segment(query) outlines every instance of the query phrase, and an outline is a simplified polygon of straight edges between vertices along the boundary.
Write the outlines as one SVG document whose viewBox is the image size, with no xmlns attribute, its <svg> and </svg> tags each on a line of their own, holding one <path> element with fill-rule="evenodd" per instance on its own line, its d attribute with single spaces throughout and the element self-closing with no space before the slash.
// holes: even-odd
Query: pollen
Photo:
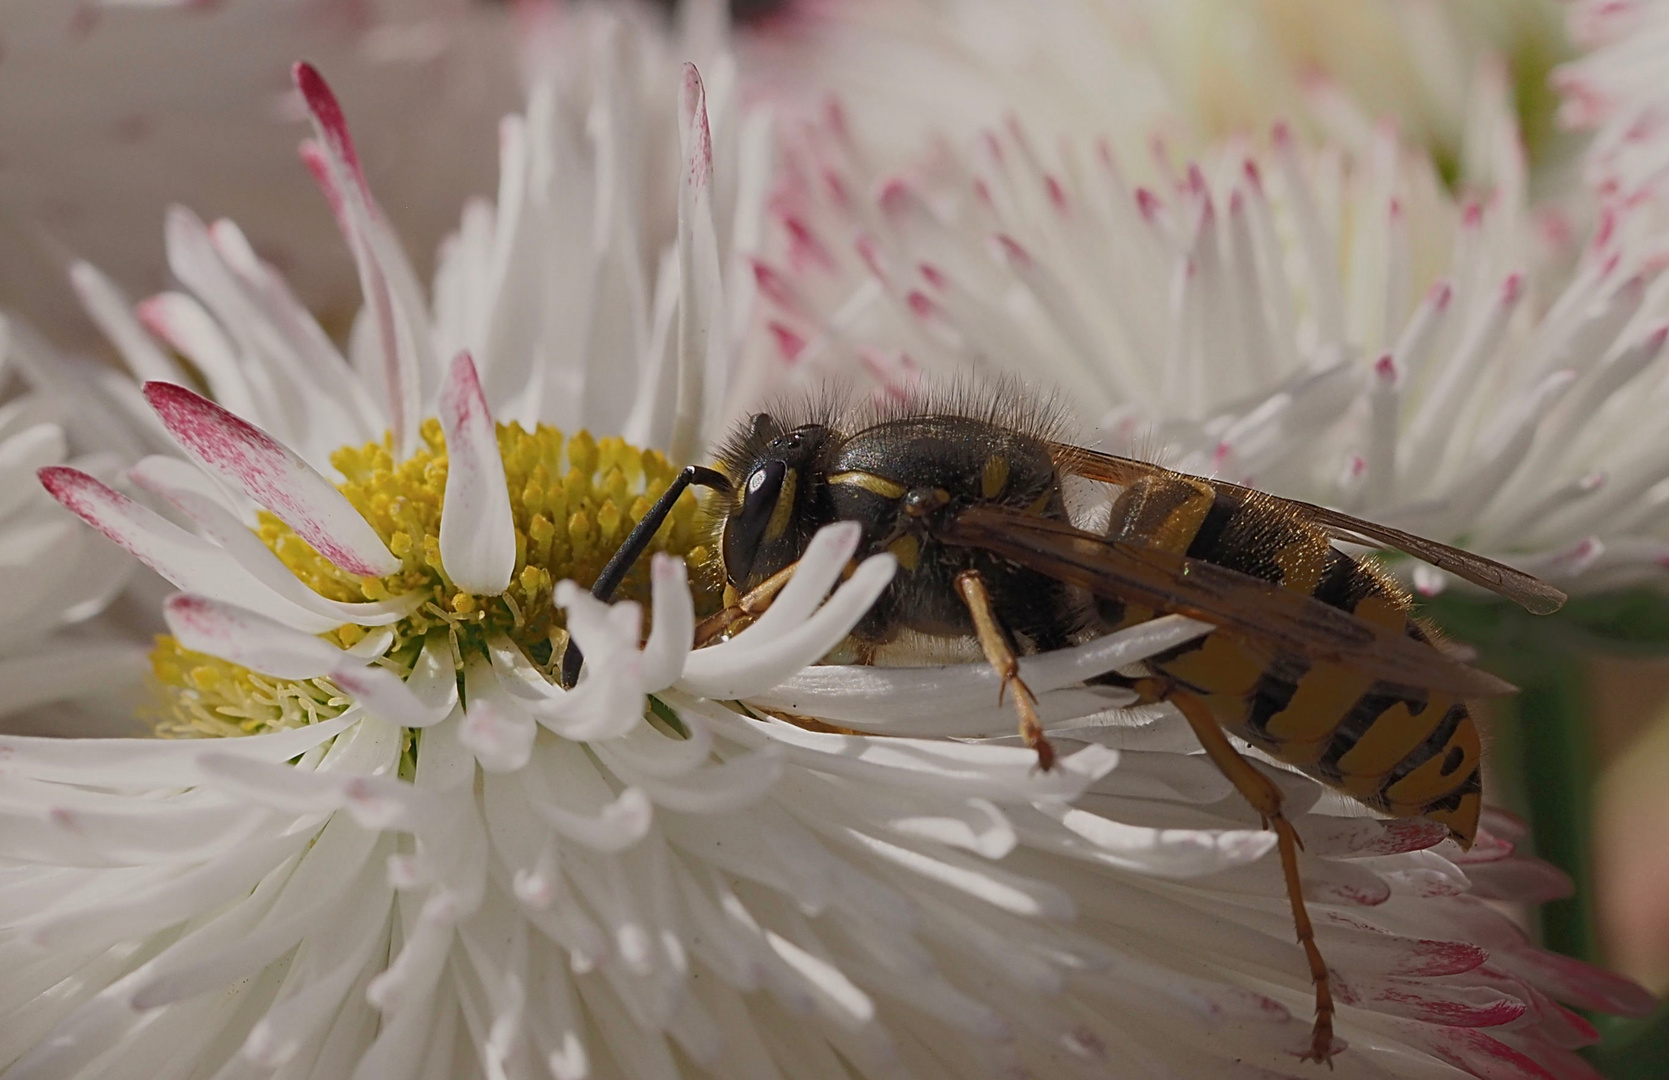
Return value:
<svg viewBox="0 0 1669 1080">
<path fill-rule="evenodd" d="M 485 650 L 488 641 L 507 638 L 548 674 L 558 662 L 567 637 L 551 598 L 555 584 L 567 578 L 588 585 L 675 477 L 678 471 L 659 451 L 639 449 L 618 438 L 596 439 L 584 430 L 570 437 L 551 427 L 500 424 L 497 431 L 515 529 L 516 562 L 507 591 L 495 596 L 469 594 L 449 579 L 441 558 L 439 537 L 447 470 L 445 439 L 437 419 L 422 426 L 422 444 L 410 458 L 396 462 L 391 440 L 338 449 L 330 460 L 345 479 L 337 486 L 402 562 L 401 569 L 385 577 L 361 578 L 338 569 L 274 515 L 262 512 L 255 531 L 262 541 L 308 587 L 333 601 L 360 602 L 418 594 L 412 613 L 391 627 L 341 626 L 323 635 L 341 648 L 354 647 L 371 635 L 393 633 L 378 662 L 408 673 L 424 641 L 441 634 L 457 661 Z M 312 723 L 338 714 L 348 703 L 326 679 L 297 682 L 268 679 L 231 664 L 182 650 L 170 638 L 160 638 L 152 654 L 153 670 L 171 706 L 156 724 L 159 734 L 203 736 L 242 734 Z M 693 569 L 710 561 L 694 492 L 683 494 L 649 549 L 681 555 Z M 648 556 L 633 567 L 615 597 L 649 601 Z M 717 608 L 717 596 L 707 603 L 697 596 L 698 608 Z"/>
</svg>

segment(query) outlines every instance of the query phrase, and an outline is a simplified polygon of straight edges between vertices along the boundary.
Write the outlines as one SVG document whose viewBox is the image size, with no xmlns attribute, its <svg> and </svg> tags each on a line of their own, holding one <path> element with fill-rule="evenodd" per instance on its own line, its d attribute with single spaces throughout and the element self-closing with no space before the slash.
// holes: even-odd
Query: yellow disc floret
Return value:
<svg viewBox="0 0 1669 1080">
<path fill-rule="evenodd" d="M 497 428 L 515 531 L 516 563 L 508 589 L 496 597 L 463 592 L 451 581 L 441 560 L 439 537 L 447 470 L 446 446 L 440 424 L 431 418 L 422 425 L 423 444 L 410 458 L 396 463 L 391 440 L 337 450 L 330 459 L 345 479 L 338 487 L 404 565 L 394 575 L 360 579 L 332 565 L 273 514 L 260 514 L 258 536 L 302 582 L 326 598 L 347 602 L 418 596 L 413 612 L 390 628 L 343 625 L 325 636 L 344 649 L 360 644 L 368 635 L 393 632 L 379 662 L 405 672 L 430 635 L 445 634 L 455 660 L 480 650 L 490 637 L 508 637 L 536 664 L 549 670 L 565 637 L 552 597 L 554 583 L 566 579 L 589 583 L 678 472 L 659 451 L 638 449 L 617 438 L 595 439 L 584 431 L 570 437 L 542 424 L 530 432 L 513 423 Z M 172 639 L 162 638 L 153 653 L 153 668 L 173 707 L 157 729 L 164 734 L 239 734 L 309 723 L 334 715 L 348 704 L 325 679 L 294 683 L 268 679 L 224 662 L 180 650 Z M 694 494 L 684 493 L 650 548 L 680 554 L 693 568 L 707 562 Z M 616 596 L 648 602 L 647 557 L 632 570 Z"/>
</svg>

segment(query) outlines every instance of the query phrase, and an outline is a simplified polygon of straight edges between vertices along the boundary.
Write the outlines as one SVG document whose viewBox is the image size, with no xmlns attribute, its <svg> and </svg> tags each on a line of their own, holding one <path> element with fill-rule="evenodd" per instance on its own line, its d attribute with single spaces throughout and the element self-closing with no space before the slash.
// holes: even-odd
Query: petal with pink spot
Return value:
<svg viewBox="0 0 1669 1080">
<path fill-rule="evenodd" d="M 182 386 L 152 382 L 143 387 L 147 399 L 173 437 L 203 467 L 238 488 L 280 518 L 330 562 L 347 572 L 361 576 L 382 576 L 396 572 L 402 565 L 347 499 L 297 455 L 263 431 Z"/>
</svg>

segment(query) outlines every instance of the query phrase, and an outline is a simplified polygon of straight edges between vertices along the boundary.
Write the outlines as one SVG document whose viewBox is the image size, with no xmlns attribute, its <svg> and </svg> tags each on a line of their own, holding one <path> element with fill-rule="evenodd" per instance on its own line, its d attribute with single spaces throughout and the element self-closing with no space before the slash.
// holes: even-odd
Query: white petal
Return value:
<svg viewBox="0 0 1669 1080">
<path fill-rule="evenodd" d="M 751 695 L 749 700 L 765 706 L 881 730 L 893 730 L 896 725 L 918 725 L 926 716 L 956 718 L 990 710 L 996 703 L 1000 680 L 988 663 L 972 663 L 928 668 L 886 668 L 863 665 L 820 665 L 804 668 L 774 688 Z M 1077 646 L 1021 658 L 1021 676 L 1041 700 L 1051 692 L 1135 662 L 1208 632 L 1209 625 L 1180 616 L 1164 616 Z M 1128 697 L 1103 698 L 1104 709 L 1128 702 Z M 965 724 L 959 729 L 962 734 L 977 733 Z M 1081 707 L 1083 698 L 1073 699 Z"/>
<path fill-rule="evenodd" d="M 712 205 L 713 157 L 704 86 L 694 64 L 685 64 L 680 95 L 680 145 L 684 161 L 679 180 L 677 250 L 681 297 L 678 312 L 678 390 L 673 431 L 667 454 L 674 461 L 691 461 L 701 446 L 703 429 L 710 426 L 709 411 L 715 411 L 722 397 L 724 307 Z"/>
<path fill-rule="evenodd" d="M 516 559 L 515 529 L 495 425 L 469 353 L 460 353 L 454 360 L 439 397 L 440 420 L 446 439 L 448 467 L 439 540 L 442 562 L 447 574 L 460 589 L 478 595 L 499 595 L 508 587 Z"/>
<path fill-rule="evenodd" d="M 647 691 L 654 692 L 671 685 L 681 673 L 693 641 L 695 623 L 693 603 L 684 560 L 658 552 L 651 561 L 653 623 L 650 635 L 642 651 L 642 677 Z"/>
<path fill-rule="evenodd" d="M 84 308 L 119 351 L 132 374 L 142 381 L 184 382 L 184 374 L 177 363 L 156 346 L 132 315 L 128 302 L 114 283 L 92 264 L 78 260 L 71 265 L 69 277 Z"/>
<path fill-rule="evenodd" d="M 392 239 L 384 236 L 340 105 L 318 72 L 309 64 L 297 62 L 292 71 L 293 79 L 305 102 L 320 141 L 303 145 L 303 156 L 330 201 L 358 265 L 361 286 L 377 341 L 382 389 L 399 458 L 405 458 L 414 450 L 422 398 L 423 353 L 428 351 L 427 329 L 420 311 L 411 311 L 405 279 L 412 277 Z"/>
</svg>

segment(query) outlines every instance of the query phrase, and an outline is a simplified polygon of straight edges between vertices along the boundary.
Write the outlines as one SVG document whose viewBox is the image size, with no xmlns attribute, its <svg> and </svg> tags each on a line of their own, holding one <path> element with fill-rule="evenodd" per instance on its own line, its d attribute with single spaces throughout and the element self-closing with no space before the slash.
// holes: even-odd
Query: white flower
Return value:
<svg viewBox="0 0 1669 1080">
<path fill-rule="evenodd" d="M 891 556 L 870 557 L 847 575 L 859 530 L 843 523 L 820 532 L 770 611 L 724 643 L 692 650 L 697 610 L 682 559 L 657 555 L 631 601 L 606 606 L 554 578 L 607 552 L 672 475 L 664 457 L 538 425 L 552 410 L 698 444 L 723 371 L 720 272 L 703 193 L 717 169 L 693 72 L 685 83 L 675 281 L 661 287 L 672 344 L 646 350 L 649 377 L 630 396 L 601 381 L 611 367 L 640 362 L 623 339 L 581 334 L 609 304 L 564 308 L 577 321 L 521 327 L 552 294 L 512 303 L 520 275 L 441 277 L 437 307 L 458 284 L 491 283 L 471 351 L 442 359 L 388 229 L 372 207 L 333 99 L 301 71 L 323 138 L 313 153 L 359 262 L 369 304 L 353 366 L 338 358 L 270 271 L 243 256 L 228 225 L 207 230 L 192 290 L 148 308 L 145 320 L 187 351 L 221 403 L 160 379 L 144 395 L 184 457 L 148 456 L 128 474 L 173 520 L 74 468 L 44 470 L 53 494 L 184 590 L 165 605 L 172 637 L 153 657 L 173 729 L 248 737 L 181 741 L 0 739 L 0 1057 L 9 1078 L 117 1074 L 315 1077 L 709 1077 L 1294 1076 L 1310 1039 L 1311 992 L 1269 835 L 1170 714 L 1118 712 L 1128 694 L 1084 681 L 1199 635 L 1205 627 L 1174 616 L 1022 662 L 1062 756 L 1050 773 L 1009 738 L 1014 718 L 988 665 L 898 669 L 812 664 L 840 642 L 891 578 Z M 1537 1061 L 1571 1072 L 1589 1028 L 1551 1001 L 1636 1012 L 1651 1004 L 1633 985 L 1539 951 L 1481 897 L 1543 898 L 1564 885 L 1556 871 L 1512 853 L 1513 823 L 1496 817 L 1464 857 L 1431 824 L 1360 818 L 1305 778 L 1279 773 L 1341 1003 L 1342 1063 L 1359 1076 L 1539 1076 Z M 548 233 L 502 198 L 489 253 L 521 252 Z M 553 598 L 587 663 L 573 690 L 554 684 Z M 159 362 L 112 302 L 98 309 L 135 367 Z M 687 503 L 660 542 L 702 562 Z M 515 196 L 522 153 L 539 160 L 537 135 L 505 141 Z M 529 184 L 528 206 L 560 219 L 562 190 Z M 537 365 L 492 344 L 514 329 L 545 354 Z"/>
<path fill-rule="evenodd" d="M 965 146 L 945 143 L 919 160 L 883 168 L 835 122 L 811 125 L 796 134 L 771 254 L 755 264 L 772 327 L 778 381 L 860 363 L 890 393 L 926 372 L 978 369 L 1014 372 L 1061 393 L 1088 438 L 1115 452 L 1164 452 L 1168 464 L 1327 504 L 1508 560 L 1571 590 L 1593 591 L 1661 579 L 1669 544 L 1669 458 L 1648 438 L 1669 388 L 1664 346 L 1669 309 L 1652 239 L 1625 210 L 1607 211 L 1580 253 L 1549 247 L 1525 209 L 1523 158 L 1499 80 L 1476 124 L 1482 172 L 1498 179 L 1490 190 L 1460 202 L 1445 194 L 1430 163 L 1382 127 L 1364 153 L 1306 144 L 1278 124 L 1269 140 L 1232 140 L 1185 164 L 1149 153 L 1127 161 L 1102 143 L 1044 137 L 1052 122 L 1011 117 Z M 1441 574 L 1419 572 L 1423 590 L 1443 588 Z"/>
<path fill-rule="evenodd" d="M 17 0 L 0 10 L 5 53 L 0 79 L 9 106 L 0 115 L 0 143 L 7 161 L 0 173 L 0 290 L 10 311 L 27 315 L 55 342 L 86 335 L 62 273 L 72 257 L 90 260 L 130 287 L 155 290 L 168 278 L 153 232 L 165 205 L 180 200 L 252 223 L 251 243 L 266 259 L 286 268 L 308 304 L 334 325 L 354 310 L 354 275 L 326 212 L 297 179 L 294 145 L 305 116 L 286 76 L 296 57 L 309 58 L 352 95 L 361 114 L 375 119 L 380 140 L 368 149 L 365 166 L 385 197 L 396 226 L 426 261 L 467 194 L 491 189 L 494 120 L 518 99 L 516 25 L 504 6 L 455 0 L 343 3 L 290 0 L 253 4 L 158 0 L 97 0 L 75 5 L 51 0 Z"/>
<path fill-rule="evenodd" d="M 134 583 L 133 560 L 65 515 L 36 481 L 37 469 L 68 464 L 114 482 L 124 462 L 147 449 L 144 434 L 130 428 L 110 398 L 133 389 L 108 370 L 55 353 L 25 324 L 0 318 L 0 363 L 8 399 L 0 409 L 0 585 L 6 598 L 6 618 L 0 622 L 0 712 L 7 732 L 39 731 L 52 734 L 133 733 L 131 712 L 145 667 L 143 629 L 107 611 Z M 133 601 L 153 605 L 159 595 L 140 586 Z M 101 673 L 95 681 L 82 677 L 90 669 Z"/>
<path fill-rule="evenodd" d="M 1079 136 L 1108 137 L 1125 159 L 1142 152 L 1150 139 L 1164 139 L 1174 153 L 1197 154 L 1214 141 L 1266 127 L 1281 117 L 1345 142 L 1365 142 L 1380 117 L 1396 123 L 1407 139 L 1463 170 L 1470 165 L 1461 153 L 1472 107 L 1474 69 L 1507 63 L 1521 83 L 1534 87 L 1563 52 L 1560 8 L 1547 0 L 1486 0 L 1458 5 L 1420 0 L 1041 0 L 1021 5 L 995 0 L 845 0 L 838 4 L 812 5 L 784 31 L 746 40 L 750 74 L 768 94 L 793 99 L 835 93 L 867 149 L 894 157 L 914 149 L 929 128 L 961 138 L 1012 112 L 1028 119 L 1042 136 L 1059 129 Z"/>
<path fill-rule="evenodd" d="M 1570 126 L 1595 129 L 1585 160 L 1589 183 L 1608 199 L 1623 205 L 1649 198 L 1661 202 L 1661 191 L 1669 164 L 1669 99 L 1661 75 L 1662 46 L 1669 37 L 1669 4 L 1647 0 L 1605 3 L 1584 0 L 1571 6 L 1569 17 L 1572 36 L 1586 54 L 1556 71 L 1553 83 L 1564 97 L 1561 119 Z"/>
</svg>

